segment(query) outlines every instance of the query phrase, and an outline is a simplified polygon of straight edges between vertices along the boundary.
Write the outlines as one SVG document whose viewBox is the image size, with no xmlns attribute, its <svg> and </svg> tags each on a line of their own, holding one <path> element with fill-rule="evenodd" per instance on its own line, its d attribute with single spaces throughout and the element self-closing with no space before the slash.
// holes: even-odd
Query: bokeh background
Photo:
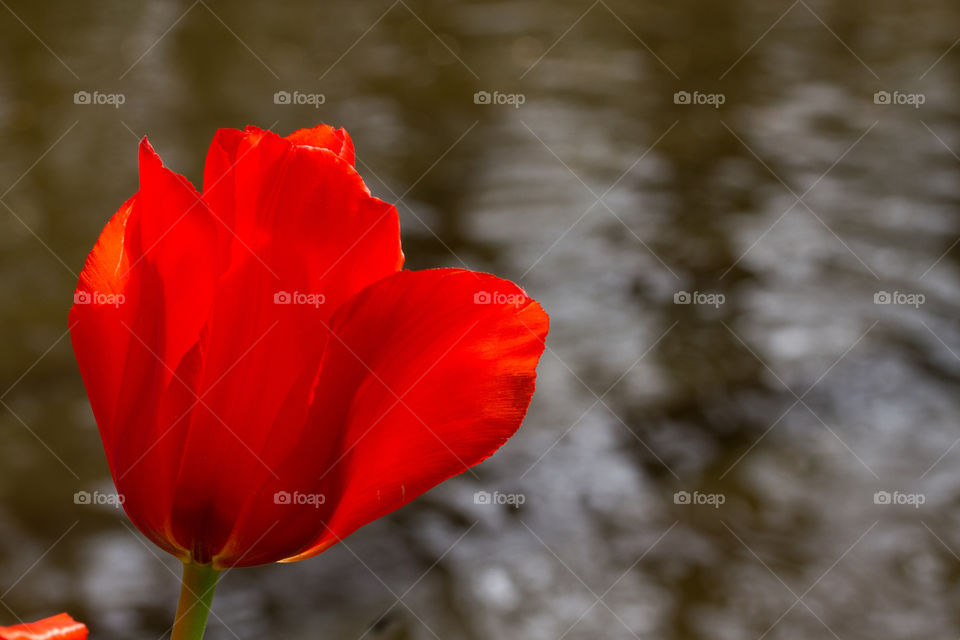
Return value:
<svg viewBox="0 0 960 640">
<path fill-rule="evenodd" d="M 173 618 L 178 564 L 145 542 L 116 507 L 74 504 L 75 491 L 112 491 L 103 453 L 65 330 L 76 276 L 105 221 L 136 188 L 136 139 L 147 134 L 167 164 L 200 184 L 205 151 L 216 128 L 255 124 L 284 133 L 321 122 L 346 126 L 355 140 L 361 173 L 376 196 L 398 204 L 408 267 L 467 266 L 517 280 L 551 313 L 553 327 L 525 427 L 495 457 L 311 561 L 231 572 L 218 590 L 208 637 L 215 639 L 604 639 L 954 638 L 960 635 L 960 410 L 960 288 L 960 5 L 953 1 L 582 0 L 302 2 L 0 0 L 0 624 L 68 610 L 91 625 L 94 639 L 163 638 Z M 475 503 L 476 491 L 523 496 L 521 507 Z M 123 105 L 75 103 L 79 91 L 123 96 Z M 277 104 L 278 90 L 305 104 Z"/>
</svg>

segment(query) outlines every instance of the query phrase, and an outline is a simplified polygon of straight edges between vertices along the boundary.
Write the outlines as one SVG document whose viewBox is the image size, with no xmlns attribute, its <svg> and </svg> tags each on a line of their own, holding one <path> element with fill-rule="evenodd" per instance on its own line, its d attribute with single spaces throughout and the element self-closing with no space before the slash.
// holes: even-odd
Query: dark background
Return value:
<svg viewBox="0 0 960 640">
<path fill-rule="evenodd" d="M 285 133 L 321 122 L 346 126 L 356 142 L 360 171 L 375 195 L 398 204 L 408 267 L 467 266 L 516 280 L 550 312 L 553 324 L 525 427 L 494 458 L 308 562 L 230 572 L 217 594 L 208 638 L 607 639 L 954 638 L 960 635 L 960 510 L 958 272 L 960 225 L 960 5 L 949 1 L 519 0 L 512 2 L 37 2 L 1 0 L 0 16 L 0 625 L 68 610 L 91 625 L 94 639 L 161 638 L 174 618 L 178 564 L 144 541 L 118 509 L 74 504 L 75 491 L 112 491 L 100 443 L 65 331 L 76 275 L 105 222 L 136 189 L 137 138 L 147 134 L 165 161 L 199 185 L 206 148 L 216 128 L 255 124 Z M 474 504 L 477 490 L 524 494 L 522 507 Z M 276 91 L 324 94 L 320 107 L 274 104 Z M 124 95 L 123 106 L 74 104 L 76 91 Z M 523 105 L 474 104 L 477 91 L 523 94 Z M 674 102 L 677 91 L 724 96 L 721 107 Z M 676 504 L 677 491 L 722 496 L 722 506 Z M 673 303 L 682 291 L 724 295 L 722 305 Z M 875 304 L 877 292 L 912 296 L 924 304 Z M 876 104 L 877 91 L 886 91 L 924 104 Z M 923 505 L 875 504 L 878 491 Z"/>
</svg>

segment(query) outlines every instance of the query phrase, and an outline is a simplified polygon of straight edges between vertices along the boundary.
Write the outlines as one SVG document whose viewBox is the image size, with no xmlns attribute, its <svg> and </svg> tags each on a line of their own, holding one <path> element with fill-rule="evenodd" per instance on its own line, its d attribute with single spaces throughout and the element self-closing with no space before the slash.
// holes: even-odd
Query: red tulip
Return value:
<svg viewBox="0 0 960 640">
<path fill-rule="evenodd" d="M 0 627 L 0 640 L 86 640 L 88 636 L 88 631 L 85 625 L 76 621 L 66 613 L 62 613 L 36 622 L 7 627 Z"/>
<path fill-rule="evenodd" d="M 153 542 L 186 562 L 216 569 L 302 559 L 319 553 L 361 527 L 490 456 L 519 428 L 534 390 L 535 372 L 549 324 L 541 307 L 514 284 L 491 275 L 456 269 L 404 271 L 396 209 L 372 196 L 353 166 L 353 144 L 345 131 L 321 126 L 283 137 L 255 128 L 218 131 L 207 156 L 202 196 L 183 177 L 165 168 L 146 139 L 140 144 L 140 189 L 107 224 L 82 271 L 70 319 L 73 346 L 103 441 L 114 482 L 132 521 Z"/>
</svg>

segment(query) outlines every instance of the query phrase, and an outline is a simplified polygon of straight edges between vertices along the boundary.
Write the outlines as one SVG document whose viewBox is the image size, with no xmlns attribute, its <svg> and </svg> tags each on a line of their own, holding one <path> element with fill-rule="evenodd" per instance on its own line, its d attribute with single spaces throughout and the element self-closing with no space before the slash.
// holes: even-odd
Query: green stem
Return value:
<svg viewBox="0 0 960 640">
<path fill-rule="evenodd" d="M 201 565 L 185 562 L 181 589 L 176 617 L 173 628 L 171 640 L 201 640 L 203 636 L 212 601 L 220 572 L 209 565 Z"/>
</svg>

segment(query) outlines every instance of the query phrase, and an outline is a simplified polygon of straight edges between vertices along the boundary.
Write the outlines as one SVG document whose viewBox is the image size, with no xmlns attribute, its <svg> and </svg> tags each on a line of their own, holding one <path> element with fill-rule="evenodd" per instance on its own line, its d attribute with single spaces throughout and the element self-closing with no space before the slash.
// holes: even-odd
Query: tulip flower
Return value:
<svg viewBox="0 0 960 640">
<path fill-rule="evenodd" d="M 0 640 L 86 640 L 88 636 L 88 631 L 85 625 L 76 621 L 66 613 L 62 613 L 36 622 L 6 627 L 0 627 Z"/>
<path fill-rule="evenodd" d="M 70 317 L 72 342 L 118 493 L 131 520 L 150 540 L 185 563 L 184 589 L 173 639 L 200 637 L 219 570 L 302 559 L 317 555 L 360 527 L 400 507 L 436 485 L 489 457 L 518 429 L 530 401 L 548 327 L 548 316 L 519 286 L 494 276 L 460 269 L 404 270 L 396 208 L 372 196 L 354 167 L 354 147 L 346 131 L 319 125 L 284 137 L 256 128 L 217 131 L 207 156 L 201 194 L 184 178 L 166 168 L 145 138 L 139 147 L 139 190 L 108 222 L 82 270 Z"/>
</svg>

